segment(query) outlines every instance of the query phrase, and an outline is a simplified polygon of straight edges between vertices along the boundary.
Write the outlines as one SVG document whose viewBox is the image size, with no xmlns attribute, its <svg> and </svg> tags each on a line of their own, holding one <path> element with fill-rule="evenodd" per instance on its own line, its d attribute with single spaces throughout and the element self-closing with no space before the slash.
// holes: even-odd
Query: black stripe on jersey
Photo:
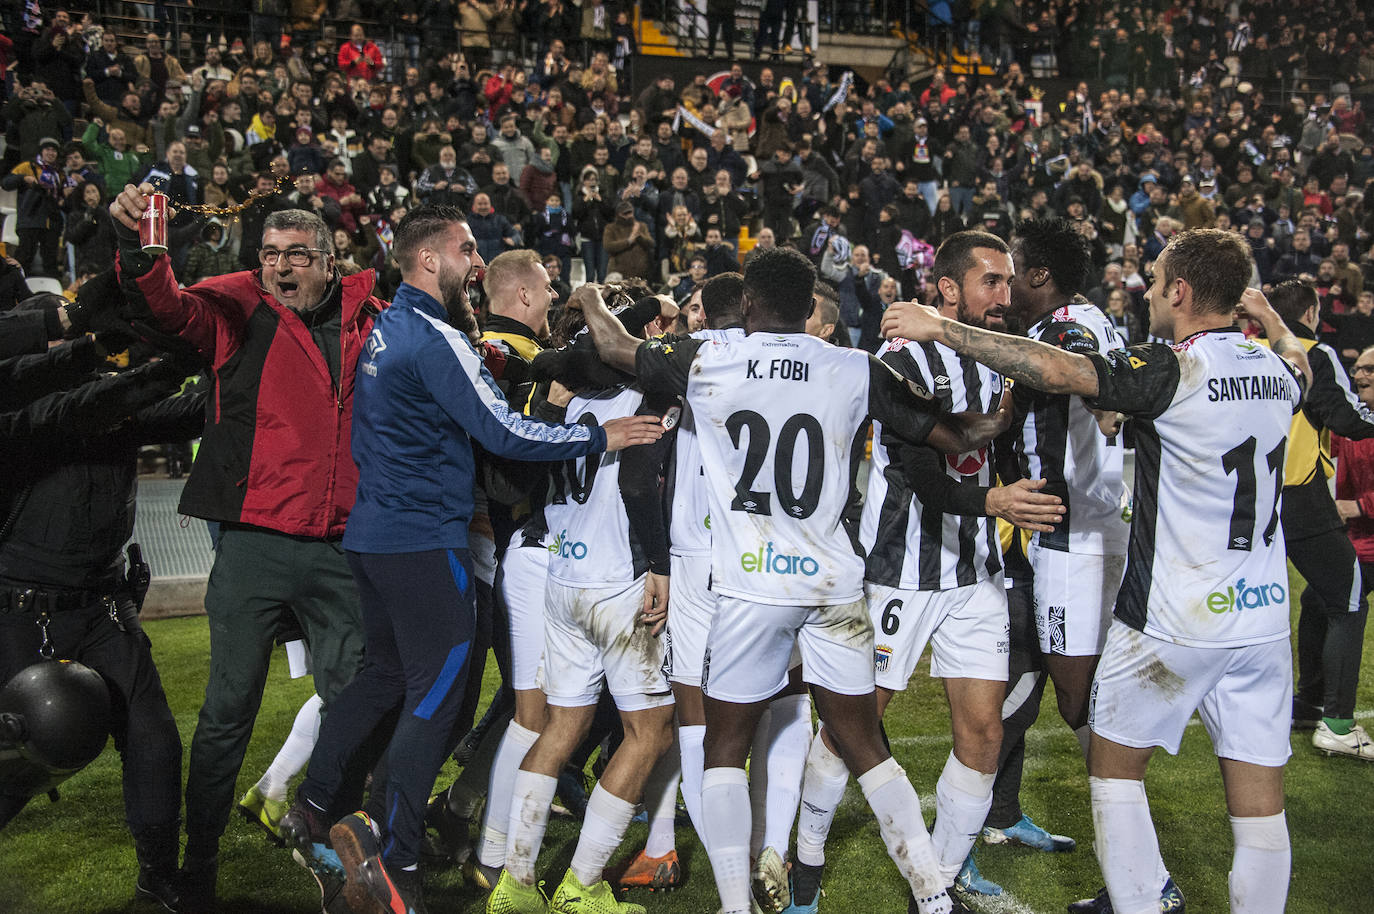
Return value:
<svg viewBox="0 0 1374 914">
<path fill-rule="evenodd" d="M 928 388 L 938 400 L 942 411 L 947 412 L 953 411 L 953 405 L 952 385 L 947 368 L 934 342 L 925 342 L 920 345 L 930 369 L 930 376 L 928 380 Z M 942 385 L 940 378 L 946 379 Z M 919 372 L 915 377 L 920 378 Z M 970 363 L 966 362 L 966 369 Z"/>
<path fill-rule="evenodd" d="M 1069 428 L 1070 396 L 1046 396 L 1036 405 L 1034 416 L 1035 450 L 1041 461 L 1041 472 L 1047 481 L 1043 492 L 1059 496 L 1062 500 L 1064 511 L 1063 519 L 1052 532 L 1039 532 L 1038 544 L 1043 547 L 1069 552 L 1069 540 L 1072 521 L 1072 508 L 1069 487 L 1066 481 L 1065 466 Z"/>
<path fill-rule="evenodd" d="M 895 587 L 900 586 L 906 550 L 906 533 L 913 497 L 900 466 L 900 462 L 893 450 L 889 450 L 890 463 L 882 470 L 887 489 L 880 510 L 874 545 L 866 557 L 865 580 L 880 585 Z"/>
<path fill-rule="evenodd" d="M 856 430 L 850 449 L 849 486 L 849 498 L 842 516 L 841 521 L 856 555 L 863 558 L 865 554 L 860 537 L 860 523 L 863 509 L 864 493 L 857 484 L 859 470 L 866 457 L 866 445 L 869 431 L 872 426 L 872 419 L 865 418 Z"/>
<path fill-rule="evenodd" d="M 974 566 L 979 528 L 994 526 L 986 517 L 960 516 L 958 524 L 958 558 L 956 566 L 956 580 L 959 586 L 968 586 L 976 583 L 978 576 Z M 982 378 L 976 361 L 964 357 L 962 364 L 965 409 L 985 411 Z"/>
<path fill-rule="evenodd" d="M 1132 423 L 1135 429 L 1136 454 L 1133 514 L 1128 549 L 1128 562 L 1123 582 L 1115 606 L 1115 616 L 1133 629 L 1143 630 L 1147 617 L 1147 609 L 1153 581 L 1153 565 L 1158 517 L 1158 491 L 1162 455 L 1159 435 L 1153 420 L 1136 417 Z"/>
<path fill-rule="evenodd" d="M 940 590 L 942 568 L 943 524 L 944 516 L 941 512 L 922 510 L 921 517 L 918 556 L 918 577 L 920 590 Z M 954 407 L 952 385 L 948 369 L 935 342 L 925 342 L 919 344 L 930 370 L 929 386 L 944 412 L 952 412 Z"/>
</svg>

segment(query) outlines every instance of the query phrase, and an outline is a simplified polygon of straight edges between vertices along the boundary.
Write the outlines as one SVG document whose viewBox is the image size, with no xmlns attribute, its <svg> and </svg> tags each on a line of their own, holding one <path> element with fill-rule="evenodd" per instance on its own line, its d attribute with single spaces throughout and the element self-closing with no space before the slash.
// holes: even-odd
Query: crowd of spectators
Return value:
<svg viewBox="0 0 1374 914">
<path fill-rule="evenodd" d="M 1368 106 L 1374 98 L 1374 28 L 1357 2 L 1326 0 L 1294 6 L 1259 0 L 1118 4 L 1000 0 L 951 9 L 962 40 L 977 42 L 998 65 L 995 74 L 859 80 L 809 58 L 797 79 L 782 79 L 766 66 L 751 80 L 738 63 L 708 85 L 705 68 L 685 86 L 659 71 L 631 85 L 626 63 L 634 51 L 629 8 L 600 2 L 401 2 L 388 40 L 374 41 L 361 24 L 330 26 L 362 11 L 352 2 L 254 4 L 256 40 L 215 35 L 178 60 L 155 31 L 128 45 L 87 13 L 42 10 L 30 0 L 0 57 L 5 60 L 6 188 L 17 191 L 16 246 L 0 269 L 1 309 L 23 295 L 22 275 L 49 275 L 72 287 L 110 264 L 114 248 L 106 203 L 127 182 L 151 182 L 177 202 L 230 207 L 257 193 L 267 197 L 235 217 L 208 219 L 184 213 L 173 222 L 170 245 L 177 277 L 185 283 L 256 264 L 261 223 L 271 211 L 300 206 L 328 222 L 341 264 L 378 270 L 382 295 L 399 281 L 389 254 L 393 226 L 410 205 L 431 200 L 464 207 L 484 258 L 514 247 L 534 248 L 565 285 L 579 257 L 584 278 L 639 277 L 685 298 L 706 277 L 737 268 L 751 246 L 796 245 L 839 291 L 841 316 L 854 344 L 876 343 L 880 311 L 890 300 L 928 295 L 923 274 L 942 239 L 968 226 L 1007 237 L 1020 217 L 1064 214 L 1091 240 L 1102 274 L 1092 297 L 1133 342 L 1150 333 L 1142 299 L 1152 260 L 1173 232 L 1212 225 L 1243 233 L 1255 252 L 1258 283 L 1311 276 L 1322 298 L 1327 334 L 1349 358 L 1374 340 L 1374 220 L 1364 200 L 1374 174 Z M 1078 83 L 1037 97 L 1029 72 L 1048 54 Z"/>
</svg>

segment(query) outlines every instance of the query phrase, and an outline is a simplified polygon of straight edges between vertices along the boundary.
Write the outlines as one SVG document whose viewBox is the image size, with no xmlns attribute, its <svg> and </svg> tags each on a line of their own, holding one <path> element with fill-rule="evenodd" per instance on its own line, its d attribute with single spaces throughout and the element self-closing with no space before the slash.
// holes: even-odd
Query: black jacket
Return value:
<svg viewBox="0 0 1374 914">
<path fill-rule="evenodd" d="M 176 396 L 187 371 L 166 360 L 113 376 L 95 374 L 91 368 L 101 359 L 93 344 L 76 343 L 39 355 L 19 357 L 0 363 L 0 370 L 16 387 L 7 387 L 6 407 L 14 407 L 18 389 L 27 394 L 48 391 L 0 414 L 0 545 L 0 581 L 70 588 L 101 588 L 122 574 L 122 548 L 133 532 L 138 452 L 140 445 L 187 439 L 198 435 L 204 423 L 205 395 Z"/>
</svg>

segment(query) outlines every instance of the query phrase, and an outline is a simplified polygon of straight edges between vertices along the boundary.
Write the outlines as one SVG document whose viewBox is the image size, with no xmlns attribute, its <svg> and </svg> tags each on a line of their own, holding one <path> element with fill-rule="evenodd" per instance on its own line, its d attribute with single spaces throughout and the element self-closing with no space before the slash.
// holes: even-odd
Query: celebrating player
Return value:
<svg viewBox="0 0 1374 914">
<path fill-rule="evenodd" d="M 749 846 L 751 823 L 744 761 L 764 702 L 783 686 L 794 646 L 798 646 L 820 715 L 875 812 L 889 853 L 914 892 L 921 914 L 944 914 L 954 909 L 941 879 L 915 791 L 881 739 L 873 694 L 873 633 L 862 598 L 863 564 L 841 522 L 851 487 L 852 461 L 866 417 L 873 415 L 914 442 L 928 441 L 950 453 L 974 450 L 990 441 L 1006 419 L 1001 414 L 940 417 L 937 404 L 868 354 L 840 349 L 804 333 L 816 275 L 812 264 L 793 250 L 773 249 L 754 255 L 744 273 L 743 308 L 747 336 L 737 340 L 667 339 L 640 343 L 622 331 L 599 301 L 586 311 L 601 356 L 616 367 L 636 369 L 646 390 L 684 395 L 694 411 L 712 516 L 712 585 L 717 604 L 704 659 L 702 681 L 707 723 L 702 800 L 705 840 L 726 914 L 747 914 L 751 909 Z"/>
<path fill-rule="evenodd" d="M 1070 911 L 1143 914 L 1182 909 L 1182 898 L 1162 862 L 1144 788 L 1143 777 L 1155 746 L 1176 753 L 1190 715 L 1199 711 L 1220 762 L 1235 843 L 1230 879 L 1231 912 L 1282 912 L 1287 893 L 1291 853 L 1284 816 L 1282 772 L 1287 758 L 1291 671 L 1288 582 L 1278 506 L 1289 423 L 1310 377 L 1305 351 L 1260 293 L 1246 289 L 1253 263 L 1245 241 L 1220 230 L 1196 230 L 1177 235 L 1159 257 L 1149 295 L 1151 326 L 1178 339 L 1175 345 L 1149 344 L 1086 355 L 953 322 L 922 305 L 902 303 L 889 308 L 883 323 L 885 334 L 943 343 L 1041 391 L 1084 397 L 1096 409 L 1127 413 L 1137 424 L 1137 464 L 1129 562 L 1093 691 L 1089 767 L 1097 852 L 1108 885 L 1099 897 L 1071 906 Z M 1273 352 L 1247 341 L 1233 323 L 1237 303 L 1264 325 Z"/>
</svg>

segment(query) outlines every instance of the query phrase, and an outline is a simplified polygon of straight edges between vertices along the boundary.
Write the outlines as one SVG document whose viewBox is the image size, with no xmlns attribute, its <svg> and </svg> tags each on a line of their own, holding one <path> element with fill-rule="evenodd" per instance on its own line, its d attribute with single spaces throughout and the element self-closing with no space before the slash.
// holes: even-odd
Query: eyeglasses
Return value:
<svg viewBox="0 0 1374 914">
<path fill-rule="evenodd" d="M 1352 375 L 1359 374 L 1365 374 L 1374 373 L 1374 366 L 1368 365 L 1356 365 L 1351 368 L 1350 372 Z"/>
<path fill-rule="evenodd" d="M 294 248 L 284 251 L 269 248 L 260 250 L 259 255 L 260 262 L 263 266 L 274 267 L 278 264 L 280 258 L 285 255 L 287 263 L 292 267 L 301 268 L 310 266 L 313 261 L 315 254 L 328 254 L 329 252 L 322 249 Z"/>
</svg>

